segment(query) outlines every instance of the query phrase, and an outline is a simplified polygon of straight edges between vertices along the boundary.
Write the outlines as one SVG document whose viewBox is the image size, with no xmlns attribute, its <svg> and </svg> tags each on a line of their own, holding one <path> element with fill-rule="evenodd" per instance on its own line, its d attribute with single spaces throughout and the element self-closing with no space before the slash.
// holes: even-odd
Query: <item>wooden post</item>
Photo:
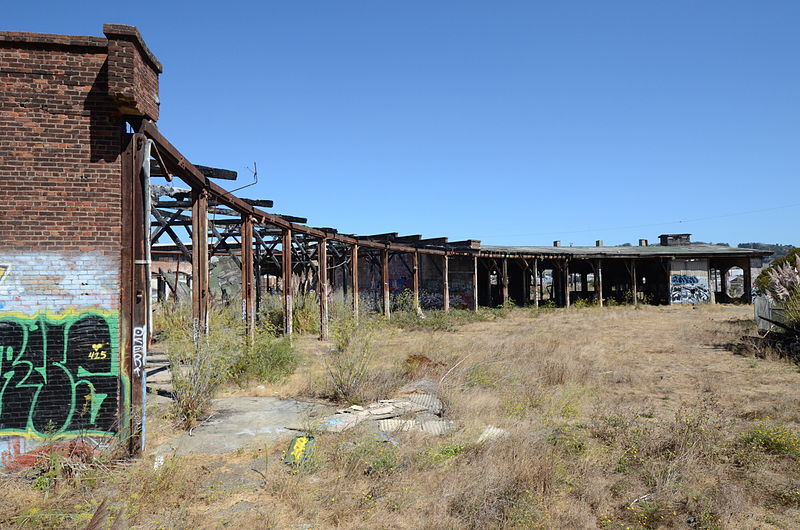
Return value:
<svg viewBox="0 0 800 530">
<path fill-rule="evenodd" d="M 502 258 L 501 275 L 502 299 L 502 303 L 504 304 L 508 301 L 509 297 L 509 280 L 508 275 L 507 258 Z"/>
<path fill-rule="evenodd" d="M 472 286 L 473 296 L 473 311 L 477 312 L 479 305 L 478 277 L 478 258 L 476 254 L 473 258 Z"/>
<path fill-rule="evenodd" d="M 563 268 L 563 290 L 565 302 L 564 306 L 568 308 L 570 305 L 570 293 L 569 278 L 570 280 L 569 271 L 569 260 L 565 258 Z"/>
<path fill-rule="evenodd" d="M 386 318 L 390 318 L 390 297 L 389 280 L 390 282 L 389 273 L 389 252 L 388 248 L 384 248 L 381 252 L 382 281 L 383 287 L 383 313 Z"/>
<path fill-rule="evenodd" d="M 443 257 L 443 265 L 442 269 L 443 283 L 442 291 L 443 299 L 443 312 L 449 312 L 450 305 L 449 286 L 449 257 L 445 254 Z"/>
<path fill-rule="evenodd" d="M 420 308 L 419 286 L 420 282 L 419 255 L 417 251 L 412 252 L 412 260 L 413 270 L 412 285 L 414 300 L 414 308 L 417 312 Z"/>
<path fill-rule="evenodd" d="M 638 305 L 638 286 L 636 266 L 636 260 L 635 258 L 631 260 L 632 293 L 634 306 Z"/>
<path fill-rule="evenodd" d="M 208 309 L 209 299 L 208 295 L 209 273 L 208 246 L 208 218 L 207 214 L 208 204 L 208 197 L 206 191 L 193 188 L 192 193 L 192 283 L 193 319 L 194 333 L 197 335 L 206 333 L 208 324 Z"/>
<path fill-rule="evenodd" d="M 540 293 L 540 281 L 538 267 L 538 258 L 533 258 L 533 271 L 532 273 L 534 281 L 534 305 L 537 309 L 539 307 Z"/>
<path fill-rule="evenodd" d="M 603 292 L 602 269 L 602 260 L 598 259 L 596 263 L 595 272 L 594 285 L 598 304 L 601 308 L 603 305 Z"/>
<path fill-rule="evenodd" d="M 351 247 L 351 275 L 352 305 L 353 313 L 355 321 L 358 322 L 359 312 L 359 290 L 358 251 L 358 245 L 354 243 Z"/>
<path fill-rule="evenodd" d="M 253 218 L 250 216 L 242 216 L 241 243 L 242 255 L 241 266 L 242 278 L 241 282 L 242 292 L 242 314 L 245 326 L 245 330 L 248 340 L 252 340 L 254 335 L 255 323 L 255 308 L 254 285 L 255 276 L 254 269 L 253 244 Z"/>
<path fill-rule="evenodd" d="M 283 305 L 284 320 L 283 325 L 285 335 L 291 337 L 293 330 L 293 306 L 292 283 L 292 233 L 291 229 L 284 229 L 282 233 L 282 261 Z"/>
<path fill-rule="evenodd" d="M 318 241 L 318 281 L 317 290 L 319 298 L 320 318 L 320 340 L 328 340 L 328 288 L 327 240 L 321 237 Z"/>
</svg>

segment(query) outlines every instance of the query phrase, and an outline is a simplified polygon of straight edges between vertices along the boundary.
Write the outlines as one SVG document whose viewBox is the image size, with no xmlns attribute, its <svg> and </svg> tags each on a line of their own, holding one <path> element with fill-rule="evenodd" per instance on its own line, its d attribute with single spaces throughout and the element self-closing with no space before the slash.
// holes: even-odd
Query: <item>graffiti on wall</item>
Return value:
<svg viewBox="0 0 800 530">
<path fill-rule="evenodd" d="M 693 275 L 675 274 L 671 276 L 671 302 L 674 304 L 695 304 L 708 302 L 711 298 L 707 280 Z"/>
<path fill-rule="evenodd" d="M 0 314 L 0 436 L 21 436 L 34 439 L 63 438 L 85 435 L 107 435 L 116 433 L 119 387 L 118 314 L 109 312 L 86 310 L 82 311 L 67 311 L 61 314 L 41 313 L 32 316 L 10 313 Z"/>
</svg>

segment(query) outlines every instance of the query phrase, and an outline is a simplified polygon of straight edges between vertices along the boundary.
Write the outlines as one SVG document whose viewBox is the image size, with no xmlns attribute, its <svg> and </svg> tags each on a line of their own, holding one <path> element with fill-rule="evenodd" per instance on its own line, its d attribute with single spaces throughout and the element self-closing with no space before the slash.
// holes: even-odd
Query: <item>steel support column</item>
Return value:
<svg viewBox="0 0 800 530">
<path fill-rule="evenodd" d="M 443 284 L 442 291 L 443 299 L 443 303 L 442 307 L 444 312 L 449 312 L 450 305 L 449 284 L 449 256 L 443 254 L 443 263 L 442 270 Z"/>
<path fill-rule="evenodd" d="M 388 248 L 381 249 L 382 288 L 383 295 L 382 297 L 383 307 L 383 313 L 386 318 L 390 318 L 390 298 L 389 279 L 390 281 L 389 272 L 389 252 Z"/>
<path fill-rule="evenodd" d="M 208 196 L 206 191 L 202 189 L 192 188 L 192 285 L 193 319 L 194 333 L 203 334 L 207 333 L 209 298 L 208 288 L 209 282 L 208 233 Z"/>
<path fill-rule="evenodd" d="M 473 258 L 472 285 L 473 301 L 473 311 L 477 312 L 479 305 L 478 276 L 478 257 L 476 254 Z"/>
<path fill-rule="evenodd" d="M 360 300 L 359 293 L 359 269 L 358 265 L 359 261 L 359 248 L 357 244 L 353 244 L 351 247 L 351 268 L 352 304 L 353 313 L 355 321 L 358 322 L 359 312 L 359 304 Z"/>
<path fill-rule="evenodd" d="M 595 266 L 594 283 L 597 301 L 599 306 L 602 307 L 604 303 L 603 298 L 603 292 L 602 269 L 602 260 L 598 259 Z"/>
<path fill-rule="evenodd" d="M 507 259 L 503 257 L 501 265 L 501 276 L 502 298 L 502 304 L 505 305 L 509 298 L 509 285 L 508 268 Z"/>
<path fill-rule="evenodd" d="M 749 257 L 743 259 L 742 267 L 743 273 L 743 281 L 744 295 L 743 299 L 747 304 L 753 303 L 752 296 L 752 275 L 750 259 Z"/>
<path fill-rule="evenodd" d="M 291 337 L 293 330 L 293 305 L 292 282 L 292 237 L 292 229 L 283 229 L 282 234 L 282 272 L 283 294 L 283 322 L 284 334 Z"/>
<path fill-rule="evenodd" d="M 413 268 L 412 285 L 414 300 L 414 308 L 417 312 L 420 308 L 419 286 L 420 282 L 419 255 L 417 251 L 412 252 L 412 262 Z"/>
<path fill-rule="evenodd" d="M 320 340 L 328 340 L 328 282 L 327 245 L 327 239 L 321 237 L 318 241 L 318 281 L 317 290 L 319 298 L 320 318 Z"/>
<path fill-rule="evenodd" d="M 254 335 L 255 323 L 255 293 L 254 284 L 255 280 L 253 248 L 253 220 L 252 216 L 242 216 L 241 237 L 241 267 L 242 277 L 241 281 L 242 293 L 242 314 L 245 326 L 245 330 L 248 340 L 252 340 Z"/>
</svg>

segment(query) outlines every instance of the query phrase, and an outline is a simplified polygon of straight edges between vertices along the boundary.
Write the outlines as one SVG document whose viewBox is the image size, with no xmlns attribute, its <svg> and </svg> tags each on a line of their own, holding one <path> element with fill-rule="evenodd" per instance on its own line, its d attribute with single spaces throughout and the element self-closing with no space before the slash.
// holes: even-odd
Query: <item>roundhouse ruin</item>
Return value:
<svg viewBox="0 0 800 530">
<path fill-rule="evenodd" d="M 687 234 L 662 235 L 658 245 L 575 247 L 486 246 L 475 240 L 460 241 L 394 233 L 371 235 L 342 234 L 335 229 L 310 227 L 304 218 L 267 212 L 271 200 L 238 198 L 216 183 L 236 176 L 234 172 L 192 164 L 159 130 L 159 75 L 163 68 L 133 26 L 105 25 L 103 38 L 0 31 L 0 189 L 5 207 L 0 223 L 0 458 L 5 464 L 35 449 L 43 440 L 91 439 L 98 444 L 124 433 L 134 454 L 142 445 L 140 412 L 146 398 L 147 352 L 152 332 L 150 317 L 155 299 L 182 298 L 191 304 L 197 334 L 205 332 L 211 300 L 241 305 L 247 331 L 252 331 L 260 301 L 268 294 L 282 298 L 285 334 L 292 334 L 293 297 L 300 292 L 314 292 L 319 303 L 321 338 L 327 337 L 328 300 L 339 292 L 356 313 L 368 308 L 391 316 L 393 294 L 406 293 L 413 306 L 446 310 L 505 304 L 569 306 L 581 300 L 663 304 L 750 301 L 752 272 L 768 252 L 690 243 Z"/>
</svg>

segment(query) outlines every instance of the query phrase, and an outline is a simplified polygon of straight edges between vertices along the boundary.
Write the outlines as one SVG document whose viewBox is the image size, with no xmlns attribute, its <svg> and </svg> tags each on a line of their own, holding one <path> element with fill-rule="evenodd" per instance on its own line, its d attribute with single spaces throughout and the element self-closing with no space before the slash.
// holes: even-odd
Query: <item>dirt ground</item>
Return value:
<svg viewBox="0 0 800 530">
<path fill-rule="evenodd" d="M 199 455 L 169 458 L 156 470 L 152 454 L 122 468 L 108 467 L 66 479 L 45 491 L 31 488 L 30 480 L 4 480 L 0 493 L 7 501 L 0 508 L 0 525 L 31 527 L 83 527 L 103 498 L 130 527 L 143 528 L 722 528 L 800 528 L 800 372 L 796 364 L 769 356 L 732 353 L 743 335 L 755 333 L 750 306 L 695 307 L 616 307 L 537 311 L 522 309 L 447 331 L 408 331 L 385 325 L 373 331 L 372 358 L 359 395 L 367 400 L 389 396 L 399 385 L 421 377 L 434 381 L 455 429 L 444 437 L 402 432 L 379 440 L 369 428 L 337 434 L 313 432 L 317 442 L 312 457 L 299 467 L 281 463 L 289 440 L 221 455 Z M 330 345 L 302 336 L 295 343 L 302 360 L 298 371 L 281 384 L 228 389 L 227 396 L 259 395 L 324 399 L 330 375 Z M 172 428 L 162 409 L 150 410 L 154 438 L 167 439 Z M 488 425 L 500 428 L 505 435 L 486 441 L 477 441 Z"/>
</svg>

